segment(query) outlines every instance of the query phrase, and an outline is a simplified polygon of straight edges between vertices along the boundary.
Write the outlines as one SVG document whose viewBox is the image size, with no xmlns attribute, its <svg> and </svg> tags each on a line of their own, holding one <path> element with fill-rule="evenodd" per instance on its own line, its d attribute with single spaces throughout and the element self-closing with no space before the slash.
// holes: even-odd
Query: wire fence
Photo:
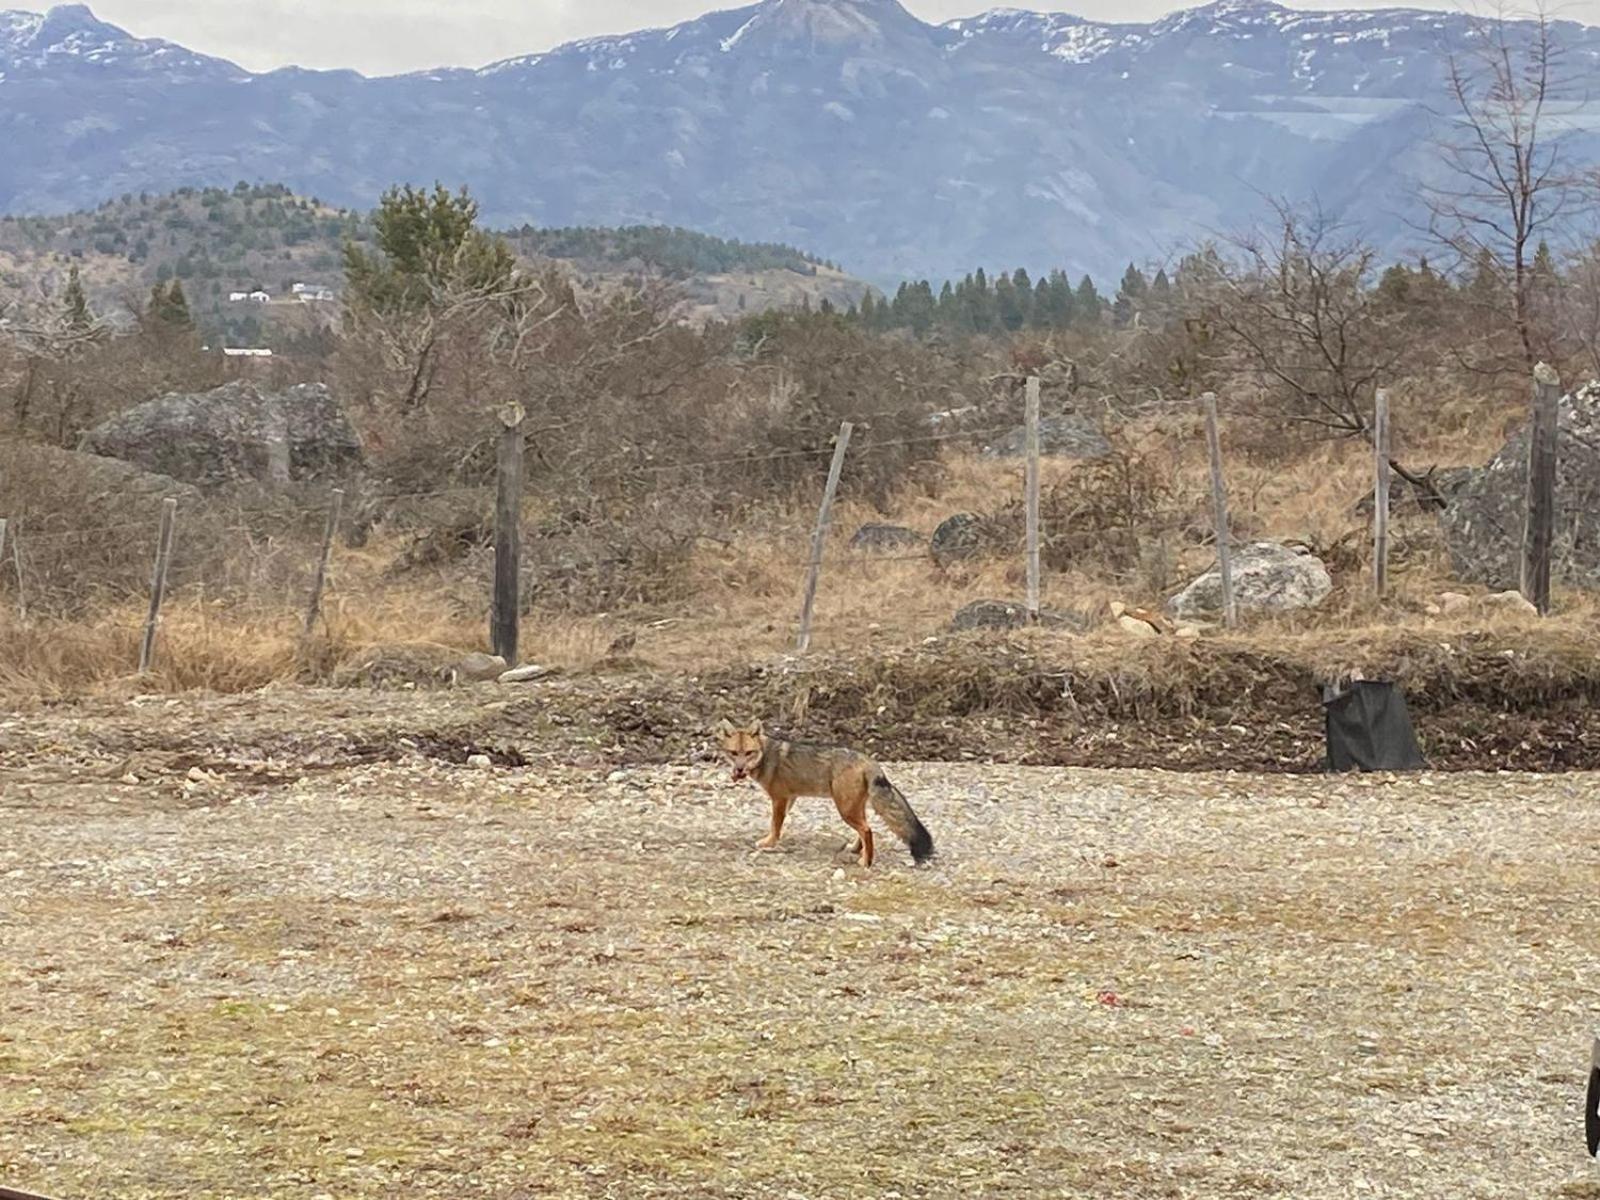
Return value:
<svg viewBox="0 0 1600 1200">
<path fill-rule="evenodd" d="M 210 563 L 223 561 L 224 554 L 207 555 L 222 539 L 253 550 L 255 557 L 248 568 L 232 568 L 234 575 L 201 581 L 219 592 L 231 584 L 260 589 L 275 569 L 279 577 L 270 590 L 287 589 L 289 579 L 313 574 L 318 580 L 305 623 L 308 637 L 316 623 L 333 540 L 330 535 L 320 563 L 302 549 L 311 543 L 310 522 L 326 520 L 331 531 L 336 520 L 330 510 L 342 509 L 346 547 L 356 544 L 351 533 L 360 522 L 394 518 L 398 509 L 436 502 L 467 502 L 481 513 L 495 504 L 496 481 L 393 492 L 377 491 L 356 497 L 358 504 L 346 507 L 344 491 L 319 490 L 314 496 L 266 490 L 223 511 L 212 497 L 185 491 L 171 507 L 177 545 L 171 554 L 156 555 L 158 528 L 155 519 L 119 519 L 60 528 L 52 517 L 33 512 L 19 519 L 0 512 L 0 597 L 10 590 L 18 617 L 28 620 L 30 591 L 38 608 L 52 578 L 44 560 L 54 561 L 59 577 L 85 569 L 91 554 L 113 561 L 125 590 L 158 559 L 148 586 L 153 597 L 145 639 L 151 643 L 159 625 L 167 571 L 174 567 L 192 581 Z M 813 460 L 821 462 L 836 454 L 834 443 L 807 447 L 627 466 L 574 473 L 575 482 L 591 494 L 618 488 L 623 509 L 637 510 L 641 504 L 670 512 L 688 495 L 704 495 L 731 471 L 754 470 L 782 461 Z M 1015 423 L 862 441 L 849 447 L 849 462 L 858 464 L 875 456 L 958 442 L 977 447 L 988 438 L 1015 433 Z M 828 570 L 847 569 L 853 565 L 940 564 L 927 544 L 913 550 L 902 539 L 858 555 L 838 556 Z M 817 539 L 811 549 L 786 552 L 771 544 L 762 550 L 764 561 L 816 576 L 838 538 Z M 561 556 L 557 567 L 569 575 L 629 567 L 629 553 Z M 516 508 L 519 539 L 527 540 L 520 501 Z M 440 524 L 418 516 L 416 529 L 426 531 Z M 515 607 L 524 607 L 520 581 Z M 486 537 L 472 549 L 488 550 Z"/>
</svg>

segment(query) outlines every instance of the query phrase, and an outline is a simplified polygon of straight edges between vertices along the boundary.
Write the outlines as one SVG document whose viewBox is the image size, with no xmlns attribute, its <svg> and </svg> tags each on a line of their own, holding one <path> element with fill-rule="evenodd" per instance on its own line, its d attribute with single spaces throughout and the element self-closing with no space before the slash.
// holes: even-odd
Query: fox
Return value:
<svg viewBox="0 0 1600 1200">
<path fill-rule="evenodd" d="M 771 798 L 771 831 L 755 844 L 759 850 L 770 851 L 777 846 L 789 808 L 795 797 L 832 797 L 843 820 L 857 835 L 851 849 L 863 868 L 870 868 L 874 860 L 874 836 L 867 819 L 868 805 L 908 847 L 915 863 L 926 863 L 934 854 L 933 839 L 904 796 L 875 761 L 864 754 L 845 748 L 812 745 L 767 737 L 759 719 L 741 726 L 724 719 L 714 728 L 720 749 L 731 764 L 734 783 L 753 778 Z"/>
</svg>

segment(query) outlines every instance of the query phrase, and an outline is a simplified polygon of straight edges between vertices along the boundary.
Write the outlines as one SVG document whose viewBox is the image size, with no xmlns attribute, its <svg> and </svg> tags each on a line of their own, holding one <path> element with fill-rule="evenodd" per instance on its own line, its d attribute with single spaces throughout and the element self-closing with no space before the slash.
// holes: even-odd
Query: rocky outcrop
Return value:
<svg viewBox="0 0 1600 1200">
<path fill-rule="evenodd" d="M 360 464 L 362 456 L 359 440 L 344 411 L 323 384 L 303 384 L 277 391 L 263 390 L 247 381 L 236 381 L 202 394 L 168 394 L 124 411 L 85 434 L 80 448 L 87 452 L 121 460 L 193 485 L 212 486 L 251 480 L 282 482 L 339 475 Z"/>
<path fill-rule="evenodd" d="M 1313 607 L 1321 603 L 1332 590 L 1332 580 L 1323 562 L 1310 553 L 1274 542 L 1255 542 L 1233 548 L 1232 569 L 1235 600 L 1240 611 L 1283 612 Z M 1222 609 L 1221 573 L 1216 567 L 1199 577 L 1169 602 L 1169 612 L 1180 622 L 1216 616 Z"/>
<path fill-rule="evenodd" d="M 1462 483 L 1440 518 L 1456 577 L 1498 590 L 1516 589 L 1520 583 L 1522 547 L 1526 517 L 1530 429 L 1526 426 L 1516 432 L 1487 464 Z M 1600 382 L 1593 382 L 1562 399 L 1558 411 L 1558 456 L 1553 577 L 1569 586 L 1600 587 Z"/>
<path fill-rule="evenodd" d="M 1071 414 L 1040 418 L 1040 453 L 1045 456 L 1080 459 L 1096 459 L 1111 454 L 1112 447 L 1101 431 L 1085 418 Z M 988 457 L 1020 457 L 1026 453 L 1026 429 L 1020 426 L 986 448 L 984 452 Z"/>
<path fill-rule="evenodd" d="M 979 630 L 1007 630 L 1024 628 L 1030 625 L 1029 615 L 1025 605 L 1001 600 L 979 600 L 966 605 L 955 614 L 950 626 L 952 632 Z M 1084 622 L 1070 614 L 1041 608 L 1037 624 L 1041 627 L 1067 630 L 1081 634 L 1085 628 Z"/>
<path fill-rule="evenodd" d="M 859 527 L 850 539 L 849 548 L 855 552 L 885 554 L 898 552 L 915 551 L 923 546 L 924 540 L 922 535 L 907 527 L 881 523 L 867 523 Z"/>
</svg>

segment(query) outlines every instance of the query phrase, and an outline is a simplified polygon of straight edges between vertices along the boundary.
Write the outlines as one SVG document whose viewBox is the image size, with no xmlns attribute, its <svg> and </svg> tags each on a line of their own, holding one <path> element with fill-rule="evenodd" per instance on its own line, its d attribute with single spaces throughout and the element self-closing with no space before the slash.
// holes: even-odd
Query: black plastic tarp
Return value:
<svg viewBox="0 0 1600 1200">
<path fill-rule="evenodd" d="M 1327 769 L 1334 772 L 1360 771 L 1413 771 L 1427 767 L 1415 735 L 1402 692 L 1391 682 L 1357 680 L 1342 688 L 1324 688 L 1324 706 L 1326 718 Z"/>
<path fill-rule="evenodd" d="M 1594 1041 L 1591 1063 L 1591 1067 L 1585 1103 L 1585 1128 L 1587 1149 L 1591 1157 L 1600 1156 L 1600 1037 Z"/>
</svg>

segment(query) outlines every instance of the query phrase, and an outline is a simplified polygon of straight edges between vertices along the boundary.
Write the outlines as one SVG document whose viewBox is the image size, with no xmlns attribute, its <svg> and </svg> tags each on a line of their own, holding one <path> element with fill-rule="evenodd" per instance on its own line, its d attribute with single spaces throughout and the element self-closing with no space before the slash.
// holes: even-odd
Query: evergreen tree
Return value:
<svg viewBox="0 0 1600 1200">
<path fill-rule="evenodd" d="M 347 240 L 344 255 L 347 280 L 346 301 L 351 310 L 393 314 L 422 311 L 442 291 L 468 291 L 483 294 L 505 291 L 516 275 L 516 261 L 507 244 L 477 228 L 478 205 L 464 188 L 457 194 L 439 185 L 431 192 L 406 185 L 386 192 L 373 219 L 378 254 L 370 254 Z"/>
<path fill-rule="evenodd" d="M 1101 317 L 1102 301 L 1091 277 L 1086 274 L 1082 278 L 1074 297 L 1074 310 L 1073 317 L 1074 323 L 1085 326 L 1092 326 L 1099 323 Z"/>
<path fill-rule="evenodd" d="M 1377 287 L 1377 293 L 1382 299 L 1398 306 L 1404 306 L 1410 298 L 1412 281 L 1411 272 L 1402 264 L 1397 263 L 1387 268 L 1380 277 Z"/>
<path fill-rule="evenodd" d="M 1144 309 L 1149 290 L 1149 284 L 1145 277 L 1135 264 L 1130 263 L 1122 279 L 1113 307 L 1114 318 L 1119 326 L 1125 326 L 1132 323 L 1135 315 Z"/>
<path fill-rule="evenodd" d="M 1020 313 L 1019 328 L 1030 323 L 1034 296 L 1033 284 L 1026 269 L 1018 268 L 1012 276 L 1012 283 Z"/>
<path fill-rule="evenodd" d="M 1050 323 L 1053 328 L 1064 329 L 1070 326 L 1075 319 L 1076 299 L 1070 279 L 1064 270 L 1057 269 L 1050 274 L 1051 300 Z"/>
<path fill-rule="evenodd" d="M 1500 302 L 1503 276 L 1501 264 L 1492 251 L 1486 247 L 1479 251 L 1465 289 L 1475 303 L 1487 308 L 1494 308 Z"/>
<path fill-rule="evenodd" d="M 934 323 L 936 304 L 930 282 L 920 281 L 906 290 L 906 323 L 918 337 L 930 331 Z"/>
<path fill-rule="evenodd" d="M 62 297 L 63 319 L 67 329 L 77 333 L 85 333 L 92 329 L 95 323 L 81 280 L 78 264 L 74 263 L 70 268 L 68 281 Z"/>
<path fill-rule="evenodd" d="M 1028 324 L 1029 328 L 1038 329 L 1048 328 L 1053 324 L 1054 294 L 1049 278 L 1041 276 L 1035 286 Z"/>
<path fill-rule="evenodd" d="M 188 303 L 180 282 L 175 279 L 165 286 L 159 283 L 153 286 L 148 309 L 150 318 L 165 327 L 177 330 L 188 330 L 194 327 Z"/>
<path fill-rule="evenodd" d="M 1017 290 L 1010 276 L 1002 274 L 997 278 L 994 289 L 996 318 L 1000 329 L 1006 332 L 1015 332 L 1022 327 L 1024 320 L 1024 312 L 1019 302 Z"/>
</svg>

